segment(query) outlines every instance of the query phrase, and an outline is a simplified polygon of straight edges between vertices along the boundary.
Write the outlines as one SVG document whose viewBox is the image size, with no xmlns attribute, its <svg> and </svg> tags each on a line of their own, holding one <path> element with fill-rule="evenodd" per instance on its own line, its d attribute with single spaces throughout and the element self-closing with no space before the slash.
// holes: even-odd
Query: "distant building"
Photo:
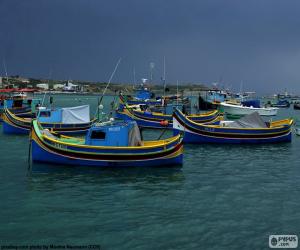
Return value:
<svg viewBox="0 0 300 250">
<path fill-rule="evenodd" d="M 76 91 L 80 91 L 80 86 L 78 85 L 73 84 L 71 81 L 69 81 L 64 85 L 63 89 L 64 91 L 68 91 L 72 92 Z"/>
<path fill-rule="evenodd" d="M 65 85 L 63 84 L 54 84 L 53 87 L 54 90 L 63 89 Z"/>
<path fill-rule="evenodd" d="M 49 89 L 49 84 L 47 83 L 39 83 L 41 84 L 37 84 L 36 87 L 40 89 L 47 90 Z"/>
<path fill-rule="evenodd" d="M 26 78 L 19 77 L 15 80 L 17 80 L 22 83 L 26 84 L 30 83 L 30 80 Z"/>
</svg>

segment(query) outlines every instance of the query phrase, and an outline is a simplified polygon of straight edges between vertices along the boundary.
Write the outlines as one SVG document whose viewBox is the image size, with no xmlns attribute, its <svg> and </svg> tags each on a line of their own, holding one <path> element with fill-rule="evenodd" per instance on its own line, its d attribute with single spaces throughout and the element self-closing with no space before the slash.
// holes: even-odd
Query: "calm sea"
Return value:
<svg viewBox="0 0 300 250">
<path fill-rule="evenodd" d="M 185 145 L 183 168 L 134 169 L 102 170 L 35 164 L 31 173 L 27 171 L 28 145 L 29 141 L 27 136 L 6 135 L 0 134 L 0 245 L 81 245 L 100 244 L 103 249 L 261 249 L 268 249 L 268 239 L 270 234 L 295 234 L 300 236 L 300 137 L 293 135 L 292 143 L 273 145 L 246 146 L 230 145 Z M 69 106 L 90 103 L 94 113 L 97 102 L 96 96 L 54 96 L 55 106 Z M 292 116 L 299 119 L 300 112 L 290 109 L 281 109 L 277 118 Z M 160 135 L 158 131 L 146 131 L 146 138 L 156 138 Z M 109 106 L 112 98 L 105 98 L 105 105 Z"/>
</svg>

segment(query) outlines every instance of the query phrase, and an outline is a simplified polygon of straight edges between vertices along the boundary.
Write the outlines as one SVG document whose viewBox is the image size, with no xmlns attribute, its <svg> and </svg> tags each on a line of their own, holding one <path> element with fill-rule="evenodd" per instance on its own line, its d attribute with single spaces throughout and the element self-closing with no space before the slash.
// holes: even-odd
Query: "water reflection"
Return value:
<svg viewBox="0 0 300 250">
<path fill-rule="evenodd" d="M 78 167 L 60 165 L 62 166 L 51 165 L 49 164 L 33 163 L 31 172 L 28 177 L 29 188 L 38 188 L 49 185 L 52 186 L 53 183 L 64 183 L 67 185 L 91 185 L 98 184 L 102 185 L 127 184 L 131 185 L 138 184 L 138 185 L 145 184 L 158 184 L 171 183 L 180 185 L 184 182 L 185 178 L 181 167 L 174 167 L 170 168 L 166 167 L 154 168 L 140 168 L 136 167 L 128 168 L 116 168 L 112 169 L 108 168 Z"/>
</svg>

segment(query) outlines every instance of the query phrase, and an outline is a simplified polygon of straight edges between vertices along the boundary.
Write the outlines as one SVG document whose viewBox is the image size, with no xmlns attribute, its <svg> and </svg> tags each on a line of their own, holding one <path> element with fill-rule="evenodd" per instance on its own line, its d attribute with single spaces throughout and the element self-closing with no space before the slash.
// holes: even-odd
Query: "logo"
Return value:
<svg viewBox="0 0 300 250">
<path fill-rule="evenodd" d="M 270 235 L 269 238 L 269 247 L 272 248 L 297 248 L 298 246 L 298 239 L 297 235 Z"/>
</svg>

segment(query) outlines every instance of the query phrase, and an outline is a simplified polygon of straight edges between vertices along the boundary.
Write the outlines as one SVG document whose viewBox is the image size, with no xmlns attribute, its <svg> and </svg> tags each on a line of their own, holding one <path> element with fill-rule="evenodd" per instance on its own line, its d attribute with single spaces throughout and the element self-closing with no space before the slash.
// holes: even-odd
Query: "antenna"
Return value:
<svg viewBox="0 0 300 250">
<path fill-rule="evenodd" d="M 7 83 L 8 85 L 8 78 L 7 69 L 5 61 L 5 59 L 3 59 L 3 64 L 5 72 Z"/>
<path fill-rule="evenodd" d="M 163 96 L 165 96 L 166 82 L 166 68 L 165 61 L 165 57 L 164 55 L 163 66 Z"/>
<path fill-rule="evenodd" d="M 102 102 L 104 96 L 108 87 L 109 86 L 114 75 L 117 69 L 120 62 L 121 62 L 121 58 L 120 57 L 112 73 L 106 86 L 104 90 L 100 99 L 98 99 L 98 105 L 97 109 L 98 117 L 98 122 L 99 120 L 99 112 L 100 106 Z"/>
<path fill-rule="evenodd" d="M 152 62 L 150 62 L 150 82 L 152 85 L 153 81 L 153 70 L 155 66 L 156 65 Z"/>
<path fill-rule="evenodd" d="M 239 90 L 240 94 L 242 94 L 243 88 L 243 80 L 241 80 L 240 87 L 240 92 Z"/>
<path fill-rule="evenodd" d="M 177 79 L 177 99 L 176 97 L 177 101 L 177 109 L 178 107 L 178 100 L 179 96 L 178 91 L 178 85 L 179 83 Z"/>
<path fill-rule="evenodd" d="M 134 87 L 136 84 L 136 76 L 135 67 L 133 67 L 133 77 Z"/>
</svg>

